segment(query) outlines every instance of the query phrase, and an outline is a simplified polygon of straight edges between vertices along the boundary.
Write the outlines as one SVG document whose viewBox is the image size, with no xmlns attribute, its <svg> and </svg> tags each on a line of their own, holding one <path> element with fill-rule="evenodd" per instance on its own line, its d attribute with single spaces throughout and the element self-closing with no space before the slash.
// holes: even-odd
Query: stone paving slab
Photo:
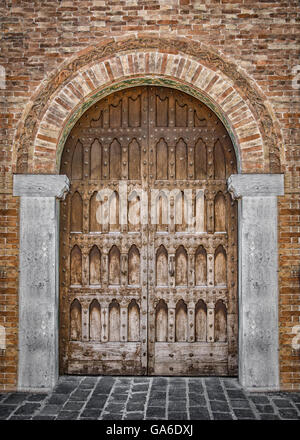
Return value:
<svg viewBox="0 0 300 440">
<path fill-rule="evenodd" d="M 137 377 L 94 377 L 62 376 L 52 393 L 25 393 L 17 392 L 0 394 L 0 420 L 300 420 L 300 392 L 271 392 L 267 393 L 243 391 L 236 378 L 193 378 Z"/>
</svg>

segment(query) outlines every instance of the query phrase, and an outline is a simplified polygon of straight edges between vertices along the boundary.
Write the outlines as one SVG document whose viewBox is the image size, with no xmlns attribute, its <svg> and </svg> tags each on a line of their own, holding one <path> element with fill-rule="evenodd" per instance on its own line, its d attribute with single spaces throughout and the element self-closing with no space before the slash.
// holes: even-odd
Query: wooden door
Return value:
<svg viewBox="0 0 300 440">
<path fill-rule="evenodd" d="M 237 253 L 236 206 L 227 191 L 226 178 L 237 171 L 233 146 L 221 122 L 207 107 L 189 96 L 174 90 L 153 88 L 149 95 L 150 145 L 150 161 L 149 188 L 155 188 L 157 224 L 149 226 L 149 319 L 148 323 L 149 335 L 148 372 L 157 375 L 219 375 L 236 374 L 237 328 Z"/>
<path fill-rule="evenodd" d="M 91 107 L 75 125 L 65 145 L 61 165 L 61 173 L 67 174 L 71 182 L 70 194 L 61 204 L 60 251 L 60 367 L 63 374 L 186 375 L 237 374 L 237 255 L 236 206 L 226 190 L 226 178 L 236 171 L 235 155 L 230 139 L 218 118 L 203 104 L 188 95 L 168 88 L 138 87 L 115 93 Z"/>
</svg>

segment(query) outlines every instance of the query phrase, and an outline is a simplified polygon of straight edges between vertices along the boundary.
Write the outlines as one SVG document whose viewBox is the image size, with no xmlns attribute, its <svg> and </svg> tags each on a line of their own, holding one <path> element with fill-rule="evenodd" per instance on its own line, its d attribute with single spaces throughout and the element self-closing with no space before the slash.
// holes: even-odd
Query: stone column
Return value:
<svg viewBox="0 0 300 440">
<path fill-rule="evenodd" d="M 69 189 L 69 182 L 67 177 L 63 175 L 14 175 L 13 196 L 20 196 L 20 239 L 19 262 L 19 352 L 18 375 L 18 390 L 39 391 L 51 390 L 56 384 L 58 377 L 58 314 L 59 284 L 58 279 L 59 251 L 59 205 L 58 198 L 62 198 Z"/>
<path fill-rule="evenodd" d="M 284 194 L 284 176 L 279 174 L 241 174 L 231 176 L 228 180 L 228 189 L 234 198 L 238 199 L 239 207 L 239 380 L 242 386 L 250 390 L 279 390 L 279 356 L 278 293 L 278 258 L 277 235 L 277 196 Z"/>
</svg>

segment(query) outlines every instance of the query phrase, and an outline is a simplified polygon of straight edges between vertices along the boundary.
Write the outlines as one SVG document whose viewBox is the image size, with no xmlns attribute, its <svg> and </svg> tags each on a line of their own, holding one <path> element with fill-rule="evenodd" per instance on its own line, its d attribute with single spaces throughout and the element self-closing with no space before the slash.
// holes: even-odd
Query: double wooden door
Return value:
<svg viewBox="0 0 300 440">
<path fill-rule="evenodd" d="M 237 209 L 227 190 L 226 178 L 237 171 L 233 146 L 223 124 L 209 108 L 194 98 L 182 92 L 168 88 L 145 86 L 119 91 L 93 105 L 75 125 L 66 142 L 61 161 L 61 173 L 67 174 L 71 182 L 69 194 L 61 204 L 60 239 L 60 368 L 62 374 L 165 375 L 234 375 L 237 371 Z"/>
</svg>

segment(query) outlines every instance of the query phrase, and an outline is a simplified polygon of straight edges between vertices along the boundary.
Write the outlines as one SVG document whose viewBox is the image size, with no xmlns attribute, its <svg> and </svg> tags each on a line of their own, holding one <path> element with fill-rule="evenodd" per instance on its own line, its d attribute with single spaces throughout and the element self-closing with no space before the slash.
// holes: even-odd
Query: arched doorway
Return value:
<svg viewBox="0 0 300 440">
<path fill-rule="evenodd" d="M 143 86 L 120 91 L 93 105 L 74 126 L 66 142 L 61 161 L 61 174 L 66 174 L 71 181 L 70 192 L 65 201 L 61 202 L 60 240 L 60 371 L 64 374 L 125 374 L 176 375 L 233 375 L 237 373 L 237 216 L 236 207 L 227 190 L 226 179 L 237 172 L 234 148 L 222 123 L 208 107 L 185 93 L 163 87 L 151 87 Z"/>
</svg>

